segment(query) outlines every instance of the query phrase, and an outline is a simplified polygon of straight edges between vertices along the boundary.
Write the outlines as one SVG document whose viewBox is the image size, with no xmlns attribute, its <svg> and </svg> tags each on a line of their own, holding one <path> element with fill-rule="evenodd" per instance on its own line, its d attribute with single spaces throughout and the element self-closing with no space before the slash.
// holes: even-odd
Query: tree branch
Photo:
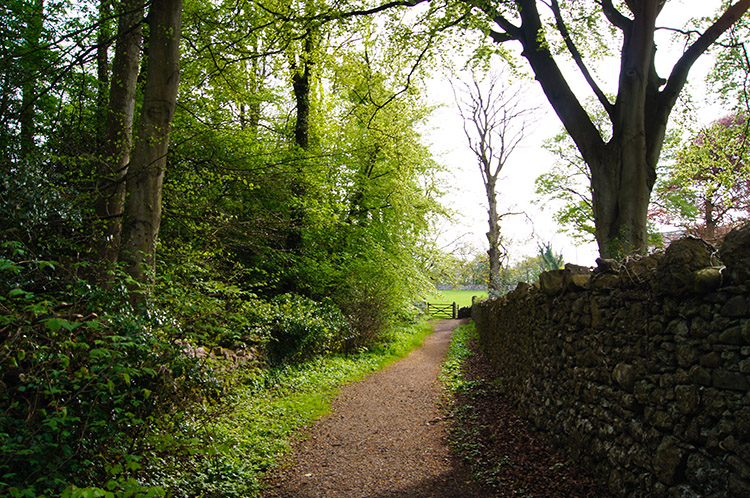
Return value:
<svg viewBox="0 0 750 498">
<path fill-rule="evenodd" d="M 739 0 L 728 8 L 721 17 L 700 36 L 685 52 L 675 65 L 662 92 L 662 98 L 660 112 L 669 112 L 673 106 L 679 94 L 686 83 L 688 74 L 696 60 L 725 32 L 750 9 L 750 0 Z"/>
<path fill-rule="evenodd" d="M 599 2 L 605 15 L 610 22 L 611 23 L 619 28 L 624 31 L 629 27 L 632 22 L 631 20 L 619 12 L 614 6 L 611 0 L 602 0 Z"/>
<path fill-rule="evenodd" d="M 573 41 L 562 17 L 558 0 L 552 0 L 550 6 L 553 12 L 558 30 L 562 36 L 569 51 L 575 62 L 585 79 L 611 119 L 614 119 L 614 105 L 610 103 L 606 96 L 594 79 L 590 72 L 586 66 L 581 55 Z"/>
<path fill-rule="evenodd" d="M 489 30 L 489 36 L 497 43 L 502 43 L 508 41 L 515 40 L 515 37 L 506 32 L 498 32 L 493 30 Z"/>
<path fill-rule="evenodd" d="M 582 156 L 589 164 L 598 162 L 598 157 L 605 145 L 600 133 L 570 87 L 548 48 L 543 36 L 544 32 L 540 16 L 534 0 L 515 0 L 520 8 L 522 23 L 520 40 L 523 46 L 522 56 L 527 59 L 548 100 L 581 152 Z"/>
</svg>

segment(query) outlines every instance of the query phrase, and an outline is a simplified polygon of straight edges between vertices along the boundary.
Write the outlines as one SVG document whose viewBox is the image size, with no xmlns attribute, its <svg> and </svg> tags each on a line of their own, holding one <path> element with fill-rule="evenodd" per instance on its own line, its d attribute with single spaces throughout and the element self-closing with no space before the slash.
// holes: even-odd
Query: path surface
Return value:
<svg viewBox="0 0 750 498">
<path fill-rule="evenodd" d="M 343 497 L 394 498 L 398 497 L 421 498 L 482 498 L 490 496 L 469 479 L 470 471 L 459 462 L 446 443 L 448 425 L 438 407 L 441 391 L 438 375 L 448 347 L 452 330 L 467 320 L 442 320 L 435 325 L 435 333 L 428 337 L 424 345 L 393 365 L 343 389 L 332 404 L 332 414 L 320 420 L 309 429 L 307 435 L 294 446 L 290 459 L 293 464 L 271 479 L 263 496 L 269 498 L 304 498 Z"/>
</svg>

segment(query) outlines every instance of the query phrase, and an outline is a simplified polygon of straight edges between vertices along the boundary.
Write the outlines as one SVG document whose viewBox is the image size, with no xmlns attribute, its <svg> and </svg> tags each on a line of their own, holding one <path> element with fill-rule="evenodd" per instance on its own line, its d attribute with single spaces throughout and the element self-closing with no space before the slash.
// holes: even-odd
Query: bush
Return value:
<svg viewBox="0 0 750 498">
<path fill-rule="evenodd" d="M 0 284 L 0 404 L 4 412 L 0 420 L 0 494 L 14 496 L 58 495 L 66 489 L 69 496 L 78 496 L 71 483 L 102 486 L 110 492 L 127 489 L 131 496 L 159 494 L 133 480 L 133 476 L 142 476 L 147 463 L 144 457 L 160 449 L 153 436 L 164 428 L 179 425 L 184 407 L 219 392 L 220 384 L 205 373 L 195 358 L 185 356 L 180 348 L 170 343 L 148 319 L 126 313 L 97 315 L 52 297 Z M 0 279 L 7 283 L 28 281 L 40 266 L 54 265 L 35 262 L 19 264 L 7 258 L 0 258 Z"/>
<path fill-rule="evenodd" d="M 346 344 L 351 335 L 349 324 L 339 309 L 329 302 L 317 302 L 305 297 L 289 294 L 285 294 L 272 299 L 273 315 L 269 321 L 272 339 L 268 346 L 268 352 L 271 359 L 275 361 L 300 362 L 318 355 L 331 354 L 342 352 L 346 349 Z"/>
</svg>

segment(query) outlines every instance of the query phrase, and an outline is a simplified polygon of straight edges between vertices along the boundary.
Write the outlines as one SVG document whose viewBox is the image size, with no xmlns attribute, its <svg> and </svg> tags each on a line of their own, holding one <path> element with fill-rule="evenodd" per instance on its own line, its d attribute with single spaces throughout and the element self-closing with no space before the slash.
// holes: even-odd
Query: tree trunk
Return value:
<svg viewBox="0 0 750 498">
<path fill-rule="evenodd" d="M 169 136 L 176 102 L 179 80 L 179 50 L 182 8 L 182 0 L 153 0 L 148 17 L 149 27 L 147 73 L 137 138 L 127 177 L 127 194 L 121 257 L 126 264 L 126 270 L 136 282 L 142 285 L 148 284 L 155 265 L 155 253 L 161 218 L 162 202 L 162 187 L 169 143 Z M 137 303 L 144 299 L 144 293 L 135 293 L 131 300 Z"/>
<path fill-rule="evenodd" d="M 303 71 L 294 73 L 293 78 L 293 86 L 296 103 L 297 114 L 295 125 L 295 142 L 302 150 L 308 150 L 309 146 L 309 126 L 310 104 L 310 68 L 306 62 Z"/>
<path fill-rule="evenodd" d="M 110 4 L 109 0 L 100 0 L 99 5 L 99 25 L 97 37 L 97 115 L 96 124 L 98 132 L 97 143 L 100 151 L 103 146 L 106 134 L 105 127 L 108 105 L 109 73 L 109 62 L 108 53 L 110 45 L 109 40 L 110 35 L 108 27 L 109 25 L 108 18 L 110 14 Z"/>
<path fill-rule="evenodd" d="M 294 135 L 295 143 L 298 148 L 305 152 L 309 151 L 310 145 L 311 77 L 312 65 L 313 31 L 308 31 L 304 41 L 304 46 L 297 60 L 292 59 L 291 63 L 293 91 L 296 104 L 296 117 Z M 307 192 L 304 177 L 306 158 L 297 163 L 296 176 L 291 182 L 292 206 L 290 214 L 290 224 L 285 243 L 286 250 L 292 254 L 300 254 L 302 247 L 302 229 L 305 217 L 304 198 Z M 293 281 L 286 285 L 290 290 L 295 288 L 297 282 Z"/>
<path fill-rule="evenodd" d="M 646 112 L 647 90 L 655 73 L 652 69 L 654 52 L 653 35 L 656 16 L 656 2 L 642 2 L 652 8 L 636 12 L 636 21 L 631 22 L 624 32 L 618 98 L 610 112 L 614 137 L 606 144 L 565 80 L 539 33 L 542 27 L 534 1 L 518 1 L 526 8 L 521 11 L 524 22 L 522 29 L 523 54 L 530 63 L 548 99 L 578 147 L 591 172 L 596 236 L 600 254 L 604 257 L 614 257 L 632 253 L 644 253 L 647 249 L 647 208 L 655 177 L 655 163 L 650 163 L 646 157 L 658 160 L 666 126 L 666 119 L 656 123 L 646 136 Z"/>
<path fill-rule="evenodd" d="M 491 175 L 487 177 L 487 181 L 485 185 L 489 208 L 488 211 L 488 220 L 489 230 L 486 234 L 489 244 L 488 254 L 489 266 L 489 276 L 488 289 L 493 290 L 499 290 L 497 286 L 499 281 L 499 276 L 501 267 L 500 260 L 501 255 L 500 246 L 500 241 L 499 218 L 497 207 L 496 184 L 496 179 Z"/>
<path fill-rule="evenodd" d="M 647 247 L 647 209 L 652 186 L 645 181 L 642 173 L 646 168 L 634 160 L 627 162 L 618 154 L 620 146 L 612 146 L 607 153 L 597 162 L 590 160 L 593 208 L 596 230 L 596 238 L 601 256 L 606 258 L 611 257 L 620 257 L 627 254 L 644 252 Z"/>
<path fill-rule="evenodd" d="M 706 229 L 704 237 L 708 241 L 713 243 L 715 239 L 718 224 L 714 216 L 715 206 L 711 199 L 708 195 L 704 202 L 704 213 Z"/>
<path fill-rule="evenodd" d="M 35 151 L 35 130 L 37 90 L 36 73 L 39 69 L 30 63 L 25 68 L 24 80 L 22 86 L 22 100 L 19 118 L 20 128 L 20 148 L 21 158 L 26 159 Z M 43 28 L 44 12 L 44 0 L 33 0 L 32 11 L 29 15 L 25 31 L 25 49 L 27 53 L 27 58 L 31 61 L 37 61 L 41 58 L 39 52 L 41 50 L 40 43 Z"/>
<path fill-rule="evenodd" d="M 310 122 L 309 124 L 311 105 L 310 99 L 311 85 L 311 73 L 312 61 L 311 61 L 314 39 L 313 41 L 314 33 L 309 30 L 306 36 L 302 53 L 300 54 L 298 63 L 293 63 L 292 72 L 293 70 L 292 80 L 297 112 L 295 126 L 295 142 L 302 150 L 309 150 Z"/>
<path fill-rule="evenodd" d="M 124 0 L 121 5 L 118 21 L 118 35 L 116 43 L 104 136 L 101 152 L 101 159 L 98 173 L 97 196 L 95 203 L 95 210 L 99 223 L 96 229 L 95 257 L 105 264 L 105 269 L 111 269 L 117 260 L 121 240 L 122 216 L 125 200 L 125 177 L 130 159 L 132 133 L 142 39 L 141 25 L 144 9 L 142 0 Z M 99 275 L 99 281 L 107 281 L 108 277 Z"/>
</svg>

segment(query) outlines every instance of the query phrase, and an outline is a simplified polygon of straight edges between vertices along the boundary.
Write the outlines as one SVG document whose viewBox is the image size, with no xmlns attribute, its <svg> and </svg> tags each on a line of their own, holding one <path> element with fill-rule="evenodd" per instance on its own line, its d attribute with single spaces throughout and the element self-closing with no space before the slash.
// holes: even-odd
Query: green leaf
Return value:
<svg viewBox="0 0 750 498">
<path fill-rule="evenodd" d="M 54 270 L 55 268 L 54 264 L 52 262 L 48 261 L 40 261 L 39 264 L 40 269 L 50 268 L 50 269 Z"/>
<path fill-rule="evenodd" d="M 65 319 L 54 317 L 48 319 L 44 321 L 45 325 L 50 331 L 55 332 L 59 331 L 61 328 L 65 328 L 66 330 L 71 331 L 82 324 L 78 322 L 71 322 Z"/>
<path fill-rule="evenodd" d="M 8 296 L 12 298 L 15 297 L 22 296 L 25 298 L 27 298 L 33 295 L 32 293 L 25 291 L 24 290 L 19 288 L 16 288 L 9 291 Z"/>
</svg>

